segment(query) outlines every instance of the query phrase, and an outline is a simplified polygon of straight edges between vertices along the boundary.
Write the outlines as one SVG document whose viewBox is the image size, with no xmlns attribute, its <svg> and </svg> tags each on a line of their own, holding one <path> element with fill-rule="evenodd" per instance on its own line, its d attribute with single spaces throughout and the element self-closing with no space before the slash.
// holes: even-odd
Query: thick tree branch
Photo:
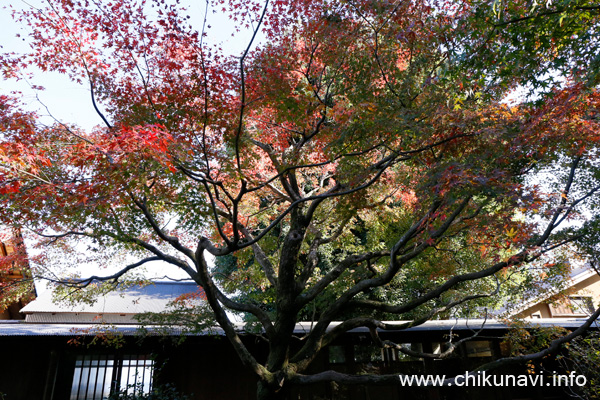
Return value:
<svg viewBox="0 0 600 400">
<path fill-rule="evenodd" d="M 258 243 L 253 243 L 252 247 L 254 254 L 256 260 L 261 267 L 271 285 L 275 288 L 277 285 L 277 280 L 274 268 L 271 262 Z M 241 226 L 241 231 L 248 239 L 252 240 L 252 236 L 250 233 L 245 227 Z"/>
<path fill-rule="evenodd" d="M 207 263 L 203 253 L 205 249 L 206 241 L 201 239 L 194 257 L 198 272 L 191 275 L 204 289 L 209 305 L 214 312 L 216 321 L 223 330 L 243 363 L 252 369 L 252 370 L 260 379 L 266 379 L 270 376 L 270 372 L 261 365 L 248 350 L 241 340 L 236 330 L 219 301 L 219 291 L 209 274 Z M 272 328 L 267 323 L 264 329 L 270 332 Z M 227 300 L 223 296 L 222 299 Z"/>
</svg>

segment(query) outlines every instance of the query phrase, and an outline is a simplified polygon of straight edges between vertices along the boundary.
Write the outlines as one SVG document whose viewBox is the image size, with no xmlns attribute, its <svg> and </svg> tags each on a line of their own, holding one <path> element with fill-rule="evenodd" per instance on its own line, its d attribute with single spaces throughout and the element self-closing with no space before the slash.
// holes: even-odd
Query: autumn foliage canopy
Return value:
<svg viewBox="0 0 600 400">
<path fill-rule="evenodd" d="M 174 2 L 121 0 L 48 0 L 42 9 L 15 10 L 14 19 L 28 26 L 30 48 L 19 54 L 2 54 L 0 68 L 5 77 L 23 79 L 34 70 L 59 72 L 89 88 L 89 102 L 102 123 L 87 131 L 66 120 L 42 125 L 37 115 L 24 109 L 17 95 L 0 95 L 0 218 L 4 224 L 16 224 L 40 240 L 40 249 L 65 248 L 82 240 L 104 253 L 123 252 L 135 259 L 112 279 L 158 259 L 181 268 L 205 290 L 206 301 L 241 359 L 260 378 L 259 396 L 277 392 L 282 385 L 332 380 L 329 374 L 303 375 L 319 350 L 348 330 L 361 326 L 388 329 L 387 320 L 421 321 L 456 315 L 484 315 L 484 307 L 497 305 L 502 293 L 521 296 L 568 272 L 564 256 L 596 257 L 600 173 L 598 169 L 600 54 L 597 37 L 600 9 L 592 2 L 575 0 L 535 3 L 520 1 L 434 1 L 220 0 L 206 3 L 208 20 L 189 18 L 184 7 Z M 248 49 L 232 56 L 207 40 L 212 10 L 230 15 Z M 243 313 L 248 322 L 258 325 L 270 343 L 268 360 L 262 364 L 245 348 L 225 310 Z M 297 320 L 313 319 L 314 327 L 300 343 L 292 335 Z M 41 253 L 38 265 L 53 261 Z M 329 330 L 332 321 L 344 322 Z"/>
</svg>

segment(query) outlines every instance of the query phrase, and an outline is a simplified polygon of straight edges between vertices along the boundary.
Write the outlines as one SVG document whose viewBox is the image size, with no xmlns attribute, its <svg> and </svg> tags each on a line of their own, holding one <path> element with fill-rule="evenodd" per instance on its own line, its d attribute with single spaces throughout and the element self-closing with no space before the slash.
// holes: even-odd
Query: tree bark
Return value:
<svg viewBox="0 0 600 400">
<path fill-rule="evenodd" d="M 272 386 L 265 382 L 259 381 L 257 384 L 257 391 L 256 400 L 283 400 L 287 398 L 285 394 L 287 391 L 283 388 L 277 391 Z"/>
</svg>

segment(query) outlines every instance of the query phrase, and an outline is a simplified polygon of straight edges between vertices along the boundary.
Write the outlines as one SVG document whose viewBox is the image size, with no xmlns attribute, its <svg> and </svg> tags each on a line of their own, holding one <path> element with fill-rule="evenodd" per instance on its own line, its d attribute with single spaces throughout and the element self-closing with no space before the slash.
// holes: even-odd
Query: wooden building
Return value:
<svg viewBox="0 0 600 400">
<path fill-rule="evenodd" d="M 220 329 L 192 334 L 175 325 L 166 331 L 150 326 L 142 337 L 133 315 L 147 310 L 164 308 L 167 302 L 183 293 L 198 290 L 193 283 L 159 283 L 142 288 L 133 288 L 123 293 L 110 294 L 89 306 L 50 305 L 47 295 L 43 295 L 23 309 L 27 317 L 25 321 L 0 321 L 0 348 L 4 349 L 0 366 L 0 397 L 4 400 L 57 400 L 106 399 L 110 393 L 125 390 L 143 392 L 168 384 L 195 400 L 254 399 L 256 380 L 241 363 Z M 478 333 L 472 340 L 462 343 L 451 357 L 441 360 L 413 358 L 391 349 L 383 351 L 374 345 L 367 329 L 354 329 L 320 353 L 312 366 L 312 372 L 331 370 L 353 374 L 376 373 L 381 374 L 430 375 L 451 377 L 470 371 L 482 364 L 508 354 L 501 340 L 510 328 L 495 320 L 443 320 L 430 322 L 405 330 L 379 332 L 382 338 L 404 344 L 414 350 L 435 353 L 442 352 L 451 343 Z M 561 387 L 538 385 L 497 387 L 477 385 L 461 387 L 423 387 L 403 385 L 399 383 L 377 386 L 345 386 L 331 383 L 290 388 L 285 398 L 314 400 L 333 399 L 365 400 L 424 399 L 563 399 L 565 395 Z M 249 333 L 242 336 L 251 352 L 260 359 L 267 356 L 267 343 L 258 336 Z M 541 326 L 561 326 L 571 330 L 581 325 L 583 319 L 537 319 Z M 311 328 L 311 323 L 298 323 L 295 329 L 298 345 Z M 524 369 L 511 369 L 503 374 L 528 374 Z"/>
<path fill-rule="evenodd" d="M 578 317 L 583 318 L 592 314 L 596 308 L 600 306 L 600 276 L 592 266 L 587 266 L 578 270 L 574 271 L 571 277 L 567 283 L 567 287 L 560 292 L 553 288 L 549 288 L 543 295 L 525 302 L 512 311 L 511 315 L 527 319 L 554 318 L 571 318 Z"/>
<path fill-rule="evenodd" d="M 23 319 L 24 315 L 19 312 L 28 302 L 35 298 L 35 291 L 24 245 L 22 236 L 19 230 L 5 228 L 0 230 L 0 320 L 19 319 Z"/>
<path fill-rule="evenodd" d="M 169 336 L 153 335 L 139 338 L 136 326 L 112 325 L 109 331 L 101 332 L 97 326 L 85 324 L 46 324 L 6 321 L 0 323 L 0 341 L 3 351 L 0 367 L 0 392 L 6 399 L 33 400 L 106 399 L 109 393 L 119 390 L 146 391 L 167 383 L 196 400 L 254 399 L 256 380 L 241 363 L 221 331 L 203 334 L 186 335 L 182 342 L 176 328 Z M 355 374 L 367 373 L 432 375 L 449 377 L 464 373 L 503 355 L 501 338 L 508 328 L 503 324 L 487 321 L 478 338 L 461 345 L 454 356 L 443 360 L 415 359 L 391 350 L 382 351 L 372 344 L 367 330 L 355 329 L 322 353 L 312 366 L 313 372 L 329 369 Z M 332 399 L 365 400 L 426 399 L 564 399 L 562 387 L 526 386 L 489 387 L 473 385 L 468 387 L 410 387 L 399 384 L 375 386 L 345 386 L 334 383 L 291 388 L 286 398 L 315 400 Z M 452 326 L 450 321 L 433 322 L 403 331 L 382 333 L 382 337 L 408 344 L 414 349 L 434 352 L 442 350 L 448 343 L 449 332 L 457 340 L 473 333 L 473 329 L 481 329 L 483 321 L 473 321 Z M 253 354 L 266 354 L 267 349 L 264 341 L 250 334 L 242 337 Z M 562 321 L 561 325 L 574 328 L 581 320 Z M 296 334 L 300 337 L 310 325 L 298 324 Z M 502 371 L 511 374 L 527 374 L 525 369 Z M 94 339 L 98 333 L 105 336 L 101 340 Z"/>
</svg>

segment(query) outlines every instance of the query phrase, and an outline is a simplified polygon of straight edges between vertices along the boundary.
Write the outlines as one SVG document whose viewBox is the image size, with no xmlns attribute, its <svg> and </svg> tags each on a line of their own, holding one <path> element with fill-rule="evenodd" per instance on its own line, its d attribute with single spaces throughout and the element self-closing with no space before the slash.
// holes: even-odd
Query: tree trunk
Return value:
<svg viewBox="0 0 600 400">
<path fill-rule="evenodd" d="M 283 388 L 276 392 L 273 387 L 264 382 L 260 381 L 257 384 L 257 394 L 256 396 L 257 400 L 284 400 L 288 397 L 284 394 L 288 391 Z"/>
</svg>

